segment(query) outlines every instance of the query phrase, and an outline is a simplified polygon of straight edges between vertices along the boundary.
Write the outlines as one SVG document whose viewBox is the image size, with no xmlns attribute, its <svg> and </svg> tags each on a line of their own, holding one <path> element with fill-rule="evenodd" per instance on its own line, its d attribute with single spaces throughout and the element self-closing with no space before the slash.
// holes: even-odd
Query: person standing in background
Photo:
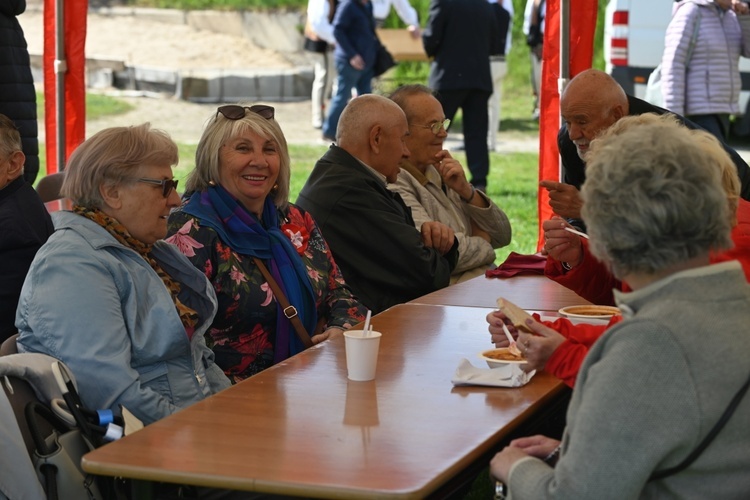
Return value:
<svg viewBox="0 0 750 500">
<path fill-rule="evenodd" d="M 391 6 L 395 7 L 397 13 L 400 18 L 407 26 L 407 28 L 413 38 L 418 39 L 421 33 L 420 30 L 417 11 L 410 4 L 408 0 L 372 0 L 373 14 L 377 27 L 382 28 L 391 10 Z"/>
<path fill-rule="evenodd" d="M 332 52 L 335 45 L 335 40 L 332 23 L 339 0 L 308 0 L 307 17 L 304 33 L 304 47 L 310 54 L 314 62 L 314 77 L 311 96 L 312 106 L 312 124 L 314 128 L 321 130 L 325 113 L 325 102 L 327 97 L 331 95 L 332 85 L 335 75 L 334 59 Z"/>
<path fill-rule="evenodd" d="M 734 0 L 686 0 L 673 5 L 673 15 L 665 34 L 665 47 L 662 59 L 662 91 L 665 108 L 692 121 L 724 141 L 729 133 L 729 116 L 740 112 L 739 99 L 741 80 L 739 69 L 739 56 L 750 57 L 750 10 L 745 2 Z"/>
<path fill-rule="evenodd" d="M 374 33 L 374 20 L 372 12 L 372 6 L 369 0 L 343 0 L 338 6 L 333 20 L 334 34 L 336 44 L 334 53 L 337 76 L 336 90 L 324 122 L 322 131 L 323 141 L 333 141 L 336 134 L 339 119 L 351 96 L 352 89 L 356 89 L 358 95 L 371 94 L 371 84 L 376 53 L 377 43 Z"/>
<path fill-rule="evenodd" d="M 514 13 L 512 0 L 488 0 L 498 24 L 498 30 L 497 34 L 498 42 L 497 53 L 490 54 L 490 66 L 493 88 L 493 92 L 488 101 L 488 121 L 489 125 L 487 146 L 489 151 L 495 151 L 497 142 L 497 133 L 500 127 L 501 115 L 501 100 L 502 84 L 507 71 L 506 55 L 510 52 L 512 40 L 511 26 Z"/>
<path fill-rule="evenodd" d="M 488 100 L 492 92 L 489 58 L 491 53 L 497 53 L 498 49 L 493 47 L 498 42 L 495 34 L 498 28 L 488 0 L 431 0 L 427 22 L 422 36 L 425 52 L 432 60 L 428 85 L 435 90 L 447 118 L 452 121 L 458 109 L 462 109 L 464 141 L 468 166 L 471 173 L 471 183 L 477 189 L 485 192 L 489 170 L 489 155 L 487 149 L 488 116 L 487 109 Z"/>
<path fill-rule="evenodd" d="M 21 136 L 23 152 L 25 156 L 24 177 L 31 185 L 35 182 L 39 169 L 38 129 L 36 106 L 36 96 L 26 41 L 21 27 L 16 17 L 26 11 L 26 0 L 3 0 L 0 4 L 0 69 L 0 112 L 8 117 L 18 126 Z"/>
<path fill-rule="evenodd" d="M 534 107 L 532 116 L 535 121 L 539 119 L 540 94 L 542 70 L 542 62 L 544 30 L 546 15 L 546 0 L 527 0 L 524 15 L 523 31 L 526 36 L 526 41 L 530 51 L 531 73 L 531 82 L 533 94 L 535 98 Z"/>
</svg>

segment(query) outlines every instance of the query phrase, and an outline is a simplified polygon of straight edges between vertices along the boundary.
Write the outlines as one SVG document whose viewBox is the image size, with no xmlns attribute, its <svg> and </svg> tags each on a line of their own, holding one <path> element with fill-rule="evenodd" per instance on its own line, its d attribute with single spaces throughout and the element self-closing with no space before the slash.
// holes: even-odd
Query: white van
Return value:
<svg viewBox="0 0 750 500">
<path fill-rule="evenodd" d="M 661 61 L 666 30 L 670 20 L 674 2 L 669 0 L 610 0 L 606 6 L 604 40 L 604 53 L 607 72 L 613 76 L 628 94 L 641 98 L 645 96 L 646 85 L 649 75 Z M 742 57 L 740 61 L 742 88 L 740 95 L 740 109 L 746 111 L 742 123 L 735 124 L 734 132 L 743 135 L 750 133 L 750 114 L 747 108 L 750 97 L 750 59 Z"/>
</svg>

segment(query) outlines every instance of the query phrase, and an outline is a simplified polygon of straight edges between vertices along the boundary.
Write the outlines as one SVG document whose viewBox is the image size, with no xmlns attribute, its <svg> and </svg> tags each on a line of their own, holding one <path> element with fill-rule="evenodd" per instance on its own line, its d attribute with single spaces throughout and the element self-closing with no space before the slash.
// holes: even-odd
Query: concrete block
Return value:
<svg viewBox="0 0 750 500">
<path fill-rule="evenodd" d="M 308 99 L 311 92 L 313 76 L 311 68 L 288 70 L 284 69 L 276 70 L 210 70 L 185 72 L 181 74 L 177 97 L 194 102 L 230 102 L 255 101 L 288 102 Z"/>
<path fill-rule="evenodd" d="M 187 11 L 176 9 L 143 8 L 139 7 L 114 6 L 112 7 L 90 7 L 89 11 L 105 16 L 136 16 L 141 19 L 170 24 L 186 24 Z"/>
<path fill-rule="evenodd" d="M 251 40 L 260 47 L 275 50 L 281 52 L 296 52 L 302 49 L 303 39 L 301 28 L 304 24 L 304 13 L 297 11 L 287 11 L 261 12 L 245 11 L 243 15 L 243 32 L 245 37 Z"/>
<path fill-rule="evenodd" d="M 238 12 L 212 11 L 191 11 L 187 13 L 187 24 L 197 29 L 204 30 L 241 37 L 243 36 L 242 14 Z"/>
</svg>

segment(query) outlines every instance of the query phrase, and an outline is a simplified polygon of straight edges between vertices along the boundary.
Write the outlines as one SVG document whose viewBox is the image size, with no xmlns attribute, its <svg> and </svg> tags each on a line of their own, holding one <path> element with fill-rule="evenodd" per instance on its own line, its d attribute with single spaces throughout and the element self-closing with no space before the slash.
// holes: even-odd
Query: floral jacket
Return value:
<svg viewBox="0 0 750 500">
<path fill-rule="evenodd" d="M 169 242 L 174 244 L 199 269 L 203 271 L 214 287 L 218 300 L 218 312 L 206 336 L 207 343 L 215 352 L 216 362 L 233 382 L 238 382 L 273 365 L 277 305 L 271 289 L 254 263 L 252 257 L 238 254 L 219 239 L 218 234 L 210 227 L 201 225 L 201 221 L 178 209 L 169 216 Z M 307 268 L 316 299 L 319 322 L 318 333 L 330 327 L 348 328 L 362 321 L 366 310 L 347 286 L 317 225 L 308 213 L 289 203 L 281 228 L 289 237 Z"/>
</svg>

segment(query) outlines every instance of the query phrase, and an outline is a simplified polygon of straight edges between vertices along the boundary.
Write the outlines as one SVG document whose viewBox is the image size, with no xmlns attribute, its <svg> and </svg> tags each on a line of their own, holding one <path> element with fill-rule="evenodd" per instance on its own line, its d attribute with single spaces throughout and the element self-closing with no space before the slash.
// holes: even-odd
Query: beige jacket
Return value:
<svg viewBox="0 0 750 500">
<path fill-rule="evenodd" d="M 389 189 L 400 194 L 404 201 L 411 209 L 416 229 L 421 229 L 423 222 L 436 221 L 444 223 L 453 229 L 459 243 L 459 258 L 458 263 L 451 276 L 451 285 L 482 274 L 493 265 L 495 258 L 494 249 L 508 245 L 511 240 L 511 226 L 506 214 L 483 193 L 478 192 L 490 205 L 485 208 L 473 206 L 463 201 L 457 193 L 445 186 L 446 192 L 442 189 L 443 183 L 438 171 L 431 164 L 423 175 L 414 165 L 403 163 L 396 183 L 388 185 Z M 490 234 L 491 242 L 471 234 L 471 222 L 472 218 L 478 227 Z"/>
</svg>

